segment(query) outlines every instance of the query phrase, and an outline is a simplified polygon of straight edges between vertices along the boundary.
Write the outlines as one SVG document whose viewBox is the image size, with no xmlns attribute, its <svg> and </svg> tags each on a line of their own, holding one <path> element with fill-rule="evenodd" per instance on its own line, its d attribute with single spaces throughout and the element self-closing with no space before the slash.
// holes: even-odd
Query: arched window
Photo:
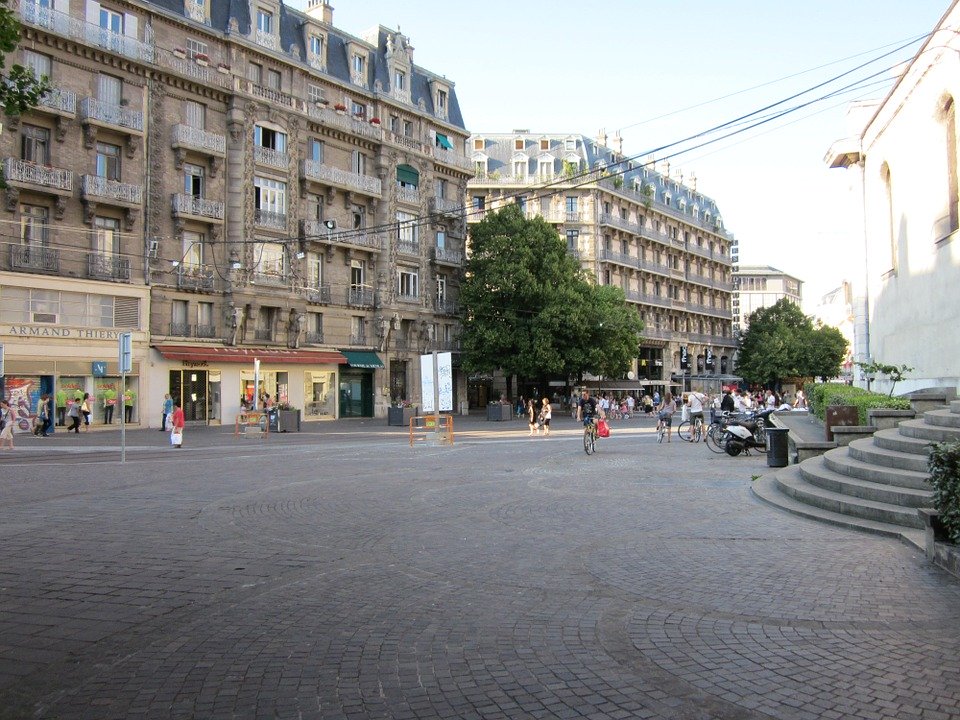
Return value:
<svg viewBox="0 0 960 720">
<path fill-rule="evenodd" d="M 947 177 L 949 225 L 949 234 L 960 229 L 960 194 L 958 190 L 956 125 L 955 106 L 953 97 L 947 97 L 943 105 L 942 113 L 945 136 L 945 152 L 947 160 Z"/>
<path fill-rule="evenodd" d="M 890 266 L 893 272 L 897 272 L 898 262 L 897 242 L 894 215 L 892 180 L 892 174 L 888 165 L 884 163 L 881 168 L 881 176 L 884 187 L 884 200 L 885 204 L 884 211 L 888 241 L 888 245 L 890 254 Z"/>
</svg>

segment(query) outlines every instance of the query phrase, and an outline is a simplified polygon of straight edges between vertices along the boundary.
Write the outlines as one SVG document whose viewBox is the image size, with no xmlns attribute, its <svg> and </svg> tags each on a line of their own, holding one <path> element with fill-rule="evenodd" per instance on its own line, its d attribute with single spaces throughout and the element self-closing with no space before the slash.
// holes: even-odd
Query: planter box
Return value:
<svg viewBox="0 0 960 720">
<path fill-rule="evenodd" d="M 837 426 L 855 426 L 859 424 L 859 416 L 857 406 L 851 406 L 833 405 L 827 407 L 825 411 L 825 423 L 826 441 L 834 441 L 834 437 L 833 428 Z"/>
<path fill-rule="evenodd" d="M 418 415 L 418 407 L 400 408 L 388 407 L 388 426 L 409 426 L 410 420 L 414 417 Z"/>
<path fill-rule="evenodd" d="M 301 412 L 298 408 L 297 410 L 277 410 L 277 424 L 279 432 L 300 432 Z"/>
<path fill-rule="evenodd" d="M 495 403 L 487 406 L 487 421 L 508 421 L 513 419 L 513 406 L 504 404 Z"/>
<path fill-rule="evenodd" d="M 960 578 L 960 547 L 948 542 L 942 525 L 940 521 L 938 512 L 934 509 L 920 508 L 918 512 L 924 524 L 925 530 L 925 552 L 927 560 L 955 576 Z"/>
</svg>

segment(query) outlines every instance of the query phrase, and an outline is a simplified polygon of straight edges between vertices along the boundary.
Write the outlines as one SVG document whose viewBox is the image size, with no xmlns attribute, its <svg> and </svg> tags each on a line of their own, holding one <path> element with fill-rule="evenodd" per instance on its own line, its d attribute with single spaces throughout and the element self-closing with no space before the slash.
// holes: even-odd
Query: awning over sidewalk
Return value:
<svg viewBox="0 0 960 720">
<path fill-rule="evenodd" d="M 376 353 L 371 351 L 340 350 L 345 358 L 344 362 L 346 362 L 350 367 L 368 369 L 379 369 L 384 368 L 384 365 Z"/>
<path fill-rule="evenodd" d="M 165 359 L 191 362 L 232 363 L 253 363 L 255 358 L 263 362 L 318 365 L 327 364 L 343 364 L 348 361 L 344 355 L 336 351 L 311 350 L 307 349 L 251 348 L 206 346 L 155 345 L 154 347 Z"/>
</svg>

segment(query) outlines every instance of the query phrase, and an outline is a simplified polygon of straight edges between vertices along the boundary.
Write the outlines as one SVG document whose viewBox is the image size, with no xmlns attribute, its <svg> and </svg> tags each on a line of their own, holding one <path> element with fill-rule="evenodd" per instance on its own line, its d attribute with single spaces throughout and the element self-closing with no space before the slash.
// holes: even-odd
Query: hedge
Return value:
<svg viewBox="0 0 960 720">
<path fill-rule="evenodd" d="M 940 515 L 940 520 L 951 542 L 960 545 L 960 441 L 950 443 L 937 443 L 933 444 L 928 463 L 930 474 L 930 483 L 933 488 L 933 502 Z"/>
<path fill-rule="evenodd" d="M 884 394 L 870 392 L 861 388 L 839 383 L 807 383 L 804 387 L 810 409 L 819 419 L 824 420 L 826 407 L 833 405 L 849 405 L 856 406 L 858 410 L 859 425 L 867 425 L 867 410 L 876 408 L 906 410 L 910 410 L 910 403 L 907 398 L 899 397 L 890 397 Z"/>
</svg>

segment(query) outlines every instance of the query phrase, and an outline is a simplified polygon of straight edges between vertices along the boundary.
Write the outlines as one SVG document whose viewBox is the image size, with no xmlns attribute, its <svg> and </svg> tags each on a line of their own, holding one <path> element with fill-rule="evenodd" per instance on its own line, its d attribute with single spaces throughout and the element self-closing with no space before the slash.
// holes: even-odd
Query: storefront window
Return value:
<svg viewBox="0 0 960 720">
<path fill-rule="evenodd" d="M 265 394 L 269 394 L 274 401 L 277 397 L 277 372 L 265 371 L 261 370 L 259 376 L 259 388 L 256 388 L 254 382 L 254 372 L 251 370 L 245 370 L 241 372 L 241 380 L 242 396 L 241 401 L 249 407 L 253 406 L 254 397 L 257 397 L 257 407 L 262 410 L 263 399 Z"/>
<path fill-rule="evenodd" d="M 113 424 L 119 422 L 118 408 L 122 407 L 119 377 L 94 378 L 94 397 L 91 406 L 91 424 Z"/>
<path fill-rule="evenodd" d="M 305 375 L 304 396 L 305 402 L 304 417 L 319 418 L 333 418 L 335 414 L 335 372 L 323 372 L 307 371 Z"/>
</svg>

